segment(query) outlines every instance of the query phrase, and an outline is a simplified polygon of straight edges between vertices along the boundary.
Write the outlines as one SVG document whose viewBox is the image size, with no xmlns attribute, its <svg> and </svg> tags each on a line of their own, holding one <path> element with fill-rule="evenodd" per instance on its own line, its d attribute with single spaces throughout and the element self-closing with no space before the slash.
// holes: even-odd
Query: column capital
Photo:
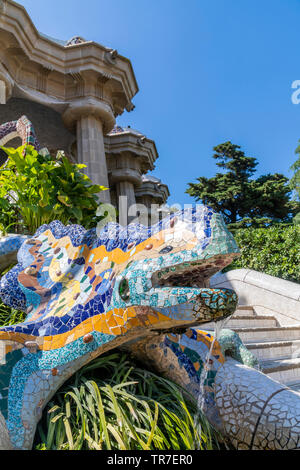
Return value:
<svg viewBox="0 0 300 470">
<path fill-rule="evenodd" d="M 73 127 L 78 120 L 83 117 L 90 117 L 92 116 L 98 119 L 102 122 L 104 135 L 111 131 L 115 124 L 115 117 L 111 107 L 108 103 L 96 99 L 92 97 L 87 97 L 72 102 L 64 112 L 62 116 L 65 126 L 69 128 Z"/>
<path fill-rule="evenodd" d="M 153 203 L 166 204 L 167 200 L 170 195 L 169 189 L 167 185 L 161 182 L 161 180 L 155 177 L 148 175 L 142 176 L 142 185 L 138 188 L 136 188 L 135 193 L 137 199 L 147 199 L 150 205 Z"/>
<path fill-rule="evenodd" d="M 124 182 L 129 182 L 136 186 L 140 186 L 142 182 L 142 178 L 141 174 L 137 169 L 127 168 L 117 168 L 119 169 L 114 169 L 109 171 L 109 177 L 110 185 L 113 185 L 117 183 Z"/>
</svg>

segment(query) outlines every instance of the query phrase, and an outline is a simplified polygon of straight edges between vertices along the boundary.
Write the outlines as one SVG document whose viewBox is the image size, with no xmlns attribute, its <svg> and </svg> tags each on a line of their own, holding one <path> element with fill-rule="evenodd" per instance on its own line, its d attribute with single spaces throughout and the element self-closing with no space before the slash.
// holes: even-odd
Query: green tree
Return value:
<svg viewBox="0 0 300 470">
<path fill-rule="evenodd" d="M 296 155 L 298 155 L 298 157 L 294 164 L 292 165 L 290 169 L 294 172 L 293 176 L 290 181 L 290 187 L 294 194 L 294 200 L 297 205 L 296 215 L 293 220 L 295 224 L 300 224 L 300 146 L 299 144 L 295 151 Z M 300 144 L 300 139 L 299 142 Z"/>
<path fill-rule="evenodd" d="M 217 160 L 216 165 L 224 171 L 211 178 L 199 177 L 196 183 L 189 183 L 189 187 L 186 192 L 197 200 L 213 208 L 224 215 L 226 223 L 235 225 L 256 226 L 267 225 L 275 221 L 289 221 L 296 210 L 295 205 L 290 201 L 291 191 L 288 180 L 284 175 L 276 173 L 261 176 L 256 179 L 250 178 L 254 175 L 258 163 L 256 158 L 245 156 L 244 152 L 240 150 L 241 147 L 228 141 L 215 147 L 213 158 Z"/>
<path fill-rule="evenodd" d="M 295 163 L 291 166 L 291 170 L 293 170 L 294 174 L 290 181 L 290 185 L 291 189 L 295 192 L 296 198 L 296 199 L 300 201 L 300 146 L 299 144 L 295 151 L 296 155 L 298 155 L 298 157 Z M 299 142 L 300 144 L 300 139 Z"/>
</svg>

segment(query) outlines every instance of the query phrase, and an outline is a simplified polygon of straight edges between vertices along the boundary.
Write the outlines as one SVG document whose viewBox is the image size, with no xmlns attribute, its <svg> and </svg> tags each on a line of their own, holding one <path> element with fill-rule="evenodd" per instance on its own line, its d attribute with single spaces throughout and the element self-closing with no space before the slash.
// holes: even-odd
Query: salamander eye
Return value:
<svg viewBox="0 0 300 470">
<path fill-rule="evenodd" d="M 127 301 L 129 298 L 129 286 L 128 282 L 126 278 L 125 278 L 121 280 L 119 287 L 119 293 L 122 300 Z"/>
<path fill-rule="evenodd" d="M 162 249 L 159 253 L 160 254 L 166 254 L 172 251 L 173 249 L 173 247 L 171 246 L 166 246 L 166 247 Z"/>
</svg>

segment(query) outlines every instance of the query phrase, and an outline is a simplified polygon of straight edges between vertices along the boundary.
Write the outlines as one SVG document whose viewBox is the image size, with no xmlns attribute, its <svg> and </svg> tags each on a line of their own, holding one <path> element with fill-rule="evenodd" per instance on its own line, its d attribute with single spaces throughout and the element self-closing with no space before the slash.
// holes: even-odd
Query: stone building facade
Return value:
<svg viewBox="0 0 300 470">
<path fill-rule="evenodd" d="M 146 177 L 147 172 L 152 171 L 158 156 L 155 142 L 136 130 L 116 126 L 116 120 L 125 110 L 129 112 L 135 108 L 131 101 L 138 91 L 138 87 L 131 62 L 115 50 L 77 36 L 66 42 L 53 39 L 38 32 L 23 6 L 11 0 L 0 0 L 0 124 L 16 119 L 25 114 L 33 124 L 42 147 L 47 147 L 51 153 L 62 149 L 73 161 L 86 164 L 86 172 L 93 182 L 110 188 L 100 193 L 100 197 L 103 202 L 110 202 L 119 208 L 120 196 L 126 196 L 129 206 L 147 200 L 147 207 L 160 201 L 164 205 L 169 194 L 168 188 L 156 179 Z M 18 145 L 17 138 L 10 145 Z"/>
</svg>

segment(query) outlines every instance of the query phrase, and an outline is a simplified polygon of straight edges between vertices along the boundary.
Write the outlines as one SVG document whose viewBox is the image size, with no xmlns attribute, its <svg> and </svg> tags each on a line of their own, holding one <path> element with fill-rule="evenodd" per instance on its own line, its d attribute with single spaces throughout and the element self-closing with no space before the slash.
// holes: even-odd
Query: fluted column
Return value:
<svg viewBox="0 0 300 470">
<path fill-rule="evenodd" d="M 6 104 L 6 85 L 4 81 L 2 80 L 0 80 L 0 104 Z"/>
<path fill-rule="evenodd" d="M 129 213 L 130 208 L 136 205 L 135 192 L 133 183 L 126 181 L 120 181 L 116 183 L 116 192 L 118 208 L 119 216 L 119 223 L 124 226 L 125 226 L 129 223 L 135 218 L 135 214 L 131 215 Z M 132 213 L 132 208 L 131 211 Z"/>
<path fill-rule="evenodd" d="M 118 158 L 118 163 L 121 168 L 113 169 L 109 174 L 109 179 L 111 186 L 115 186 L 116 192 L 117 203 L 119 214 L 119 223 L 122 225 L 126 225 L 136 218 L 136 211 L 134 206 L 136 206 L 135 187 L 136 186 L 141 184 L 141 174 L 139 170 L 131 168 L 125 167 L 126 159 Z"/>
<path fill-rule="evenodd" d="M 14 81 L 4 66 L 0 62 L 0 105 L 5 105 L 11 97 L 12 95 L 13 89 L 15 84 Z"/>
<path fill-rule="evenodd" d="M 94 184 L 98 184 L 109 188 L 107 167 L 105 154 L 102 122 L 96 116 L 81 116 L 77 121 L 77 144 L 78 162 L 86 165 L 87 167 L 84 171 Z M 103 202 L 110 202 L 110 196 L 109 191 L 104 191 L 99 194 L 99 199 Z"/>
<path fill-rule="evenodd" d="M 135 193 L 134 187 L 133 183 L 126 181 L 121 181 L 116 184 L 116 191 L 118 200 L 122 196 L 127 198 L 127 201 L 128 209 L 132 206 L 136 204 Z"/>
<path fill-rule="evenodd" d="M 104 144 L 104 135 L 114 127 L 115 119 L 111 107 L 107 104 L 91 97 L 77 100 L 68 107 L 63 114 L 63 120 L 67 128 L 76 128 L 77 140 L 77 158 L 79 163 L 85 164 L 87 168 L 84 171 L 94 184 L 99 184 L 109 189 L 108 174 Z M 110 203 L 110 192 L 108 190 L 99 192 L 99 197 L 100 201 Z"/>
</svg>

